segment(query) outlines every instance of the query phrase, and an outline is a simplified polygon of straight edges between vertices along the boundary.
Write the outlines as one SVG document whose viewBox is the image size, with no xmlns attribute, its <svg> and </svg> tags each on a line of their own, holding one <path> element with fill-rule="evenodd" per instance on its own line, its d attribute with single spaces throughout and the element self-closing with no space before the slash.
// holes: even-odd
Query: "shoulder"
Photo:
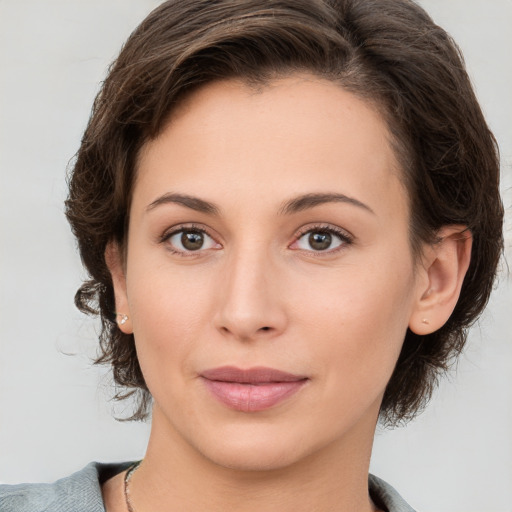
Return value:
<svg viewBox="0 0 512 512">
<path fill-rule="evenodd" d="M 415 512 L 413 508 L 405 502 L 405 501 L 393 487 L 381 479 L 371 474 L 369 476 L 369 487 L 370 495 L 375 504 L 387 512 Z"/>
<path fill-rule="evenodd" d="M 111 464 L 105 464 L 93 462 L 81 470 L 67 477 L 50 484 L 34 484 L 0 485 L 0 511 L 5 512 L 70 512 L 104 512 L 101 490 L 101 483 L 111 477 L 129 467 L 131 463 Z"/>
</svg>

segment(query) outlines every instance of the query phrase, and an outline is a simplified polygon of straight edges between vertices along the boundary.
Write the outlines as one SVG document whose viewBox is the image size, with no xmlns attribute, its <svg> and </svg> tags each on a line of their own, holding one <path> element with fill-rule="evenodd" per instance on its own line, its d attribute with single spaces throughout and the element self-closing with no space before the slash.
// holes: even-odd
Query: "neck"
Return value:
<svg viewBox="0 0 512 512">
<path fill-rule="evenodd" d="M 273 512 L 328 511 L 347 511 L 368 512 L 376 510 L 368 496 L 368 470 L 376 418 L 359 425 L 335 444 L 330 444 L 295 462 L 281 467 L 277 464 L 270 469 L 251 469 L 219 465 L 185 442 L 181 436 L 161 417 L 162 413 L 155 407 L 151 435 L 145 459 L 133 477 L 131 484 L 131 496 L 137 510 L 159 510 L 163 512 L 179 510 L 217 512 L 234 509 L 240 512 Z"/>
</svg>

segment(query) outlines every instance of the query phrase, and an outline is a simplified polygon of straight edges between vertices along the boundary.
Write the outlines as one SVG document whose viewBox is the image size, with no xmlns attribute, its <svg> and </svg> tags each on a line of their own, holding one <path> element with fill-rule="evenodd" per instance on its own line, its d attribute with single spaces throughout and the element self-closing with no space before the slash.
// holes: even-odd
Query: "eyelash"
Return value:
<svg viewBox="0 0 512 512">
<path fill-rule="evenodd" d="M 160 238 L 160 243 L 167 244 L 167 249 L 173 254 L 183 257 L 192 257 L 196 256 L 200 253 L 205 250 L 190 251 L 184 251 L 176 249 L 169 243 L 167 243 L 174 235 L 185 232 L 197 233 L 205 235 L 210 238 L 217 243 L 214 237 L 203 227 L 193 224 L 186 224 L 184 225 L 179 225 L 174 227 L 169 231 L 165 232 Z"/>
<path fill-rule="evenodd" d="M 300 239 L 309 233 L 325 233 L 333 235 L 340 240 L 341 244 L 333 249 L 319 250 L 303 250 L 314 257 L 321 257 L 338 253 L 354 243 L 354 237 L 345 230 L 329 224 L 319 224 L 317 225 L 309 225 L 300 229 L 298 233 L 296 234 L 294 242 L 290 245 L 297 243 Z M 303 249 L 295 249 L 299 251 Z"/>
<path fill-rule="evenodd" d="M 310 225 L 300 229 L 294 237 L 294 241 L 288 245 L 289 249 L 294 244 L 298 243 L 300 239 L 309 233 L 325 233 L 333 235 L 340 240 L 341 244 L 333 249 L 319 250 L 309 250 L 297 248 L 292 250 L 304 251 L 315 257 L 321 257 L 325 255 L 331 255 L 343 250 L 354 242 L 353 236 L 344 230 L 335 226 L 324 224 Z M 199 233 L 205 235 L 218 244 L 213 236 L 203 227 L 193 224 L 188 224 L 184 225 L 179 225 L 164 233 L 160 238 L 160 243 L 167 243 L 167 248 L 171 253 L 183 257 L 193 257 L 208 249 L 200 249 L 196 251 L 184 251 L 173 248 L 169 241 L 174 235 L 185 232 Z"/>
</svg>

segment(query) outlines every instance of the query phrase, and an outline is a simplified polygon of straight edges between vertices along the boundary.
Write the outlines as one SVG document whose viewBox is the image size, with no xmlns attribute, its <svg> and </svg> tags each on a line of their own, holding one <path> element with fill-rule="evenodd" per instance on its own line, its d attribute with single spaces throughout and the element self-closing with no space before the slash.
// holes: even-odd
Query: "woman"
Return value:
<svg viewBox="0 0 512 512">
<path fill-rule="evenodd" d="M 152 429 L 146 456 L 140 465 L 93 466 L 53 486 L 3 489 L 7 510 L 21 510 L 21 498 L 42 510 L 59 505 L 62 509 L 107 510 L 412 510 L 389 485 L 367 474 L 376 423 L 395 424 L 410 419 L 426 404 L 437 376 L 462 349 L 467 326 L 478 316 L 488 300 L 502 244 L 497 152 L 453 43 L 415 4 L 400 0 L 367 1 L 293 2 L 167 2 L 151 14 L 129 38 L 99 94 L 71 176 L 67 213 L 91 278 L 77 293 L 77 304 L 86 313 L 99 309 L 103 324 L 101 362 L 111 362 L 117 383 L 141 395 L 134 418 L 146 417 L 152 396 Z"/>
</svg>

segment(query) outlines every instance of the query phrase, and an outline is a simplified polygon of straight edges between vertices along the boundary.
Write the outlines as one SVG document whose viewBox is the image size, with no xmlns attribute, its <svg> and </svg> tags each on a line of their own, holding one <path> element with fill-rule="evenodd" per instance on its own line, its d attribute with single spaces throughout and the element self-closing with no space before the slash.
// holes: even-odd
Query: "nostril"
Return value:
<svg viewBox="0 0 512 512">
<path fill-rule="evenodd" d="M 260 330 L 267 331 L 271 329 L 270 327 L 264 327 L 260 328 Z"/>
</svg>

